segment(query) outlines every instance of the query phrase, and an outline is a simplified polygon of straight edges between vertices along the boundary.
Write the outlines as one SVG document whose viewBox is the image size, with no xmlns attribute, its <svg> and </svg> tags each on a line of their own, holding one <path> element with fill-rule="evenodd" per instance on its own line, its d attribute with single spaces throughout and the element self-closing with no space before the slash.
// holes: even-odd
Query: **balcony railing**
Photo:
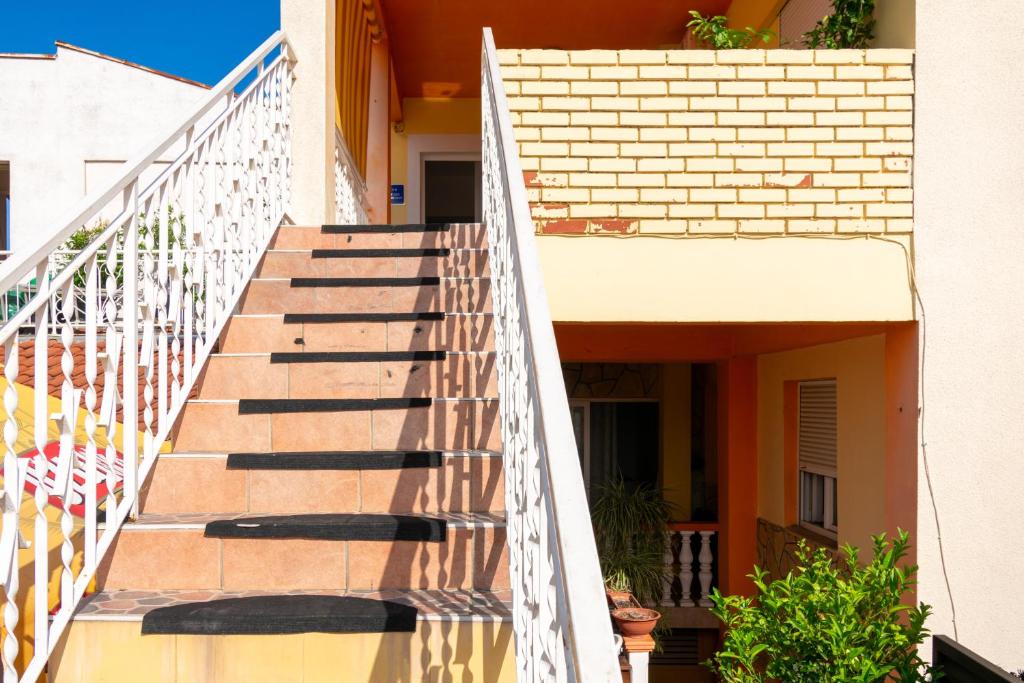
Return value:
<svg viewBox="0 0 1024 683">
<path fill-rule="evenodd" d="M 89 197 L 36 245 L 22 248 L 0 265 L 0 292 L 8 292 L 0 338 L 4 353 L 3 516 L 0 538 L 0 583 L 3 587 L 3 682 L 36 681 L 126 518 L 137 513 L 139 492 L 209 355 L 290 203 L 292 55 L 284 33 L 276 32 L 221 81 L 170 133 L 124 164 L 111 184 Z M 81 251 L 71 255 L 60 253 L 70 236 L 84 226 L 105 225 Z M 24 347 L 32 358 L 32 395 L 18 390 L 19 357 Z M 48 395 L 51 347 L 60 348 L 59 403 Z M 183 150 L 169 166 L 156 162 L 170 150 Z M 50 583 L 58 584 L 56 605 L 50 600 Z M 25 456 L 21 439 L 28 439 L 35 447 Z M 111 205 L 116 205 L 116 216 L 107 223 Z M 105 106 L 122 107 L 132 103 L 114 101 Z M 246 77 L 253 78 L 241 91 L 236 90 Z M 58 530 L 51 530 L 51 518 L 59 519 Z M 50 557 L 54 539 L 60 549 Z"/>
<path fill-rule="evenodd" d="M 517 675 L 518 681 L 622 681 L 615 647 L 563 378 L 534 238 L 534 228 L 492 34 L 485 28 L 482 61 L 483 192 L 484 214 L 488 230 L 505 475 L 507 523 Z"/>
<path fill-rule="evenodd" d="M 717 584 L 717 556 L 719 524 L 715 523 L 672 522 L 669 526 L 668 542 L 665 553 L 665 563 L 668 570 L 660 604 L 664 606 L 693 607 L 711 607 L 710 592 Z"/>
</svg>

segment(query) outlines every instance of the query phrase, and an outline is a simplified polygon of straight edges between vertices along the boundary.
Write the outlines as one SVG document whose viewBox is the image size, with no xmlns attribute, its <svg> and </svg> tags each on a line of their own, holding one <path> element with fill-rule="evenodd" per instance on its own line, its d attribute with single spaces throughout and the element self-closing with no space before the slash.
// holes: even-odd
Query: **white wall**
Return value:
<svg viewBox="0 0 1024 683">
<path fill-rule="evenodd" d="M 915 190 L 915 230 L 917 275 L 924 306 L 923 429 L 941 530 L 946 569 L 961 642 L 1005 668 L 1024 668 L 1024 317 L 1024 48 L 1020 28 L 1024 15 L 1020 0 L 918 0 L 916 16 L 917 82 Z M 953 635 L 953 614 L 939 551 L 931 498 L 922 467 L 918 503 L 920 598 L 935 607 L 932 631 Z"/>
<path fill-rule="evenodd" d="M 62 227 L 56 224 L 89 191 L 96 191 L 99 179 L 110 174 L 114 162 L 123 162 L 173 126 L 207 90 L 199 86 L 112 60 L 58 45 L 56 58 L 0 57 L 0 161 L 10 161 L 11 185 L 11 249 L 32 242 L 38 232 L 53 232 Z"/>
</svg>

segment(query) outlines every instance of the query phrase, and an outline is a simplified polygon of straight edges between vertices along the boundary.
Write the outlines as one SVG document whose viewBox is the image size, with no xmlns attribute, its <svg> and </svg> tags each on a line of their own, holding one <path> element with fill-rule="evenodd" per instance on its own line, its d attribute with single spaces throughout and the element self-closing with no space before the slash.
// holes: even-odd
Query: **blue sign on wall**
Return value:
<svg viewBox="0 0 1024 683">
<path fill-rule="evenodd" d="M 392 184 L 390 190 L 390 203 L 393 205 L 405 205 L 405 186 L 402 184 Z"/>
</svg>

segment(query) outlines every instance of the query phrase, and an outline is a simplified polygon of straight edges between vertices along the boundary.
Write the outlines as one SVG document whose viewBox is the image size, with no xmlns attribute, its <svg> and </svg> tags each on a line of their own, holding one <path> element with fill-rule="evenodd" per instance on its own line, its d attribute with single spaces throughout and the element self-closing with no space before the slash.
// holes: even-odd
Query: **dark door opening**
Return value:
<svg viewBox="0 0 1024 683">
<path fill-rule="evenodd" d="M 472 160 L 424 160 L 424 221 L 428 223 L 472 223 L 481 221 L 480 178 L 480 162 Z"/>
</svg>

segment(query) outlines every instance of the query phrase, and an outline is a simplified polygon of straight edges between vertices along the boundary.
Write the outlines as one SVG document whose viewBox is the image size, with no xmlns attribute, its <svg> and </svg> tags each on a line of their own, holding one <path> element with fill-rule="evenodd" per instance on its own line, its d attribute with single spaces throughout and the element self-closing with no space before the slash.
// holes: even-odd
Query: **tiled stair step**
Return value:
<svg viewBox="0 0 1024 683">
<path fill-rule="evenodd" d="M 411 397 L 497 397 L 497 378 L 494 352 L 425 351 L 322 351 L 222 354 L 212 355 L 202 377 L 199 397 L 206 399 L 312 399 L 328 396 L 341 399 Z"/>
<path fill-rule="evenodd" d="M 407 604 L 348 596 L 310 595 L 268 595 L 239 598 L 232 598 L 176 605 L 154 609 L 143 617 L 142 634 L 219 635 L 322 633 L 352 633 L 415 632 L 418 610 Z"/>
<path fill-rule="evenodd" d="M 142 492 L 141 507 L 143 514 L 207 513 L 226 515 L 292 513 L 377 513 L 498 512 L 504 511 L 504 479 L 501 455 L 490 451 L 444 451 L 422 449 L 375 451 L 305 451 L 217 453 L 175 452 L 161 455 Z"/>
<path fill-rule="evenodd" d="M 319 277 L 421 277 L 426 276 L 467 277 L 482 276 L 488 273 L 488 255 L 486 250 L 477 248 L 456 249 L 446 248 L 340 249 L 268 250 L 261 261 L 256 277 L 262 278 L 314 276 Z"/>
<path fill-rule="evenodd" d="M 331 514 L 276 515 L 270 516 L 249 516 L 225 520 L 216 520 L 207 524 L 204 533 L 207 538 L 240 539 L 310 539 L 344 541 L 408 541 L 445 542 L 447 529 L 445 520 L 431 517 L 407 515 L 335 513 Z"/>
<path fill-rule="evenodd" d="M 416 407 L 398 408 L 374 401 L 360 401 L 364 408 L 356 411 L 356 403 L 299 405 L 250 404 L 257 412 L 240 413 L 238 400 L 191 399 L 187 402 L 173 442 L 175 450 L 187 452 L 250 452 L 334 449 L 359 450 L 423 449 L 428 450 L 501 450 L 497 399 L 456 399 L 436 398 L 428 403 L 416 398 Z M 313 408 L 311 412 L 276 412 L 280 407 L 296 409 Z M 413 399 L 401 399 L 411 406 Z M 330 407 L 332 412 L 321 412 Z"/>
<path fill-rule="evenodd" d="M 342 226 L 281 226 L 271 242 L 271 248 L 279 250 L 286 249 L 378 248 L 486 248 L 486 228 L 479 224 L 451 224 L 442 226 L 402 225 Z"/>
<path fill-rule="evenodd" d="M 221 353 L 258 353 L 304 351 L 396 351 L 445 349 L 452 352 L 471 351 L 493 351 L 493 318 L 489 313 L 447 314 L 440 312 L 354 313 L 294 313 L 251 315 L 235 315 L 229 320 L 221 341 Z"/>
<path fill-rule="evenodd" d="M 433 351 L 421 350 L 419 351 L 375 351 L 337 352 L 304 352 L 298 353 L 290 352 L 286 353 L 282 352 L 271 353 L 270 360 L 271 364 L 313 363 L 366 363 L 390 361 L 444 361 L 448 356 L 446 351 Z"/>
<path fill-rule="evenodd" d="M 395 410 L 430 407 L 434 401 L 430 397 L 408 397 L 402 398 L 353 399 L 320 398 L 298 399 L 242 399 L 238 401 L 239 415 L 293 413 L 305 413 Z"/>
<path fill-rule="evenodd" d="M 226 467 L 230 470 L 360 470 L 434 468 L 441 467 L 443 454 L 441 451 L 308 451 L 304 452 L 238 453 L 227 454 Z"/>
<path fill-rule="evenodd" d="M 484 514 L 435 513 L 429 516 L 444 521 L 446 529 L 444 540 L 340 540 L 329 538 L 210 537 L 206 533 L 207 524 L 226 518 L 218 514 L 142 515 L 136 521 L 125 524 L 98 571 L 97 584 L 101 590 L 136 588 L 142 590 L 258 590 L 262 591 L 325 590 L 435 589 L 490 590 L 508 587 L 507 551 L 503 516 Z"/>
<path fill-rule="evenodd" d="M 258 278 L 251 280 L 241 302 L 241 313 L 384 313 L 439 312 L 454 313 L 487 312 L 492 309 L 490 278 L 466 277 L 451 278 L 430 276 L 409 278 Z"/>
</svg>

